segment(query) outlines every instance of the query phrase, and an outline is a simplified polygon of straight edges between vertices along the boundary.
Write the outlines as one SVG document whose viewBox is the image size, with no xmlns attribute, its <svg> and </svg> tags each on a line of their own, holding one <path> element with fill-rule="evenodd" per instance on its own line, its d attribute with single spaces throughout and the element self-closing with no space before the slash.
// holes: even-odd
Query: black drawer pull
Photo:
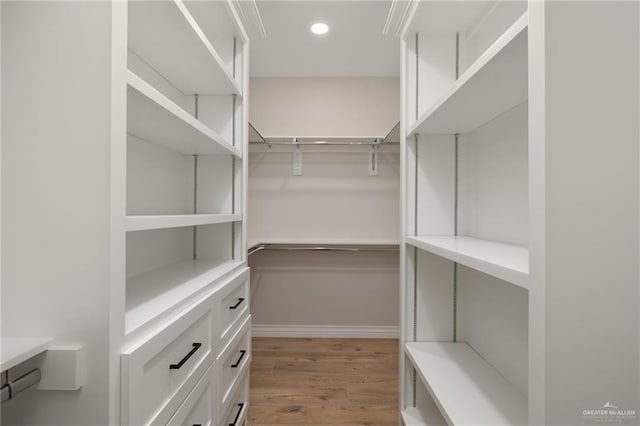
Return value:
<svg viewBox="0 0 640 426">
<path fill-rule="evenodd" d="M 233 310 L 239 307 L 245 299 L 243 298 L 238 298 L 238 302 L 234 305 L 229 307 L 229 309 Z"/>
<path fill-rule="evenodd" d="M 188 360 L 202 345 L 201 343 L 193 343 L 193 347 L 189 353 L 177 364 L 171 364 L 169 368 L 172 369 L 180 369 Z"/>
<path fill-rule="evenodd" d="M 237 368 L 240 364 L 242 360 L 246 353 L 246 350 L 241 350 L 240 352 L 241 354 L 239 358 L 236 362 L 236 363 L 231 365 L 230 367 L 233 368 Z"/>
<path fill-rule="evenodd" d="M 229 426 L 236 426 L 236 424 L 242 412 L 244 405 L 244 403 L 238 403 L 239 410 L 238 411 L 233 422 L 234 423 L 230 423 Z"/>
</svg>

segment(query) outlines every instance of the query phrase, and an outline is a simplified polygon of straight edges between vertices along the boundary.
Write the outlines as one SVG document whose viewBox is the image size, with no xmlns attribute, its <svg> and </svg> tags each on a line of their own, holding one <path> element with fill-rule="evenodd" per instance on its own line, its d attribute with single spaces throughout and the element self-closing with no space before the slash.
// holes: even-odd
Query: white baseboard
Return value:
<svg viewBox="0 0 640 426">
<path fill-rule="evenodd" d="M 306 337 L 325 338 L 399 338 L 399 326 L 329 326 L 307 325 L 260 325 L 254 324 L 252 327 L 252 334 L 256 337 L 279 337 L 302 338 Z"/>
</svg>

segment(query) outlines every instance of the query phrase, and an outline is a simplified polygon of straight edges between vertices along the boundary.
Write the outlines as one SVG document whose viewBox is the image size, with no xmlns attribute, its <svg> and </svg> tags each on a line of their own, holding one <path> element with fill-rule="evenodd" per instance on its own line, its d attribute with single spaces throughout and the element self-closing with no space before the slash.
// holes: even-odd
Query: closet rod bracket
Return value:
<svg viewBox="0 0 640 426">
<path fill-rule="evenodd" d="M 378 147 L 384 140 L 378 138 L 371 146 L 371 150 L 369 158 L 369 167 L 368 172 L 369 176 L 378 176 Z"/>
<path fill-rule="evenodd" d="M 302 152 L 298 143 L 298 142 L 297 138 L 293 138 L 293 144 L 295 144 L 295 149 L 293 155 L 293 175 L 296 176 L 301 176 L 302 174 Z"/>
</svg>

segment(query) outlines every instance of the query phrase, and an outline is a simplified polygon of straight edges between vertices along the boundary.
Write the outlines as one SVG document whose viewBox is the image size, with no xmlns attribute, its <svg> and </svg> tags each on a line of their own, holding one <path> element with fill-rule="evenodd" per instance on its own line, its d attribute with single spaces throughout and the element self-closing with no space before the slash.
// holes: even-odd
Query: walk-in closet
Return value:
<svg viewBox="0 0 640 426">
<path fill-rule="evenodd" d="M 0 361 L 0 425 L 364 426 L 640 424 L 640 2 L 631 0 L 0 0 Z"/>
</svg>

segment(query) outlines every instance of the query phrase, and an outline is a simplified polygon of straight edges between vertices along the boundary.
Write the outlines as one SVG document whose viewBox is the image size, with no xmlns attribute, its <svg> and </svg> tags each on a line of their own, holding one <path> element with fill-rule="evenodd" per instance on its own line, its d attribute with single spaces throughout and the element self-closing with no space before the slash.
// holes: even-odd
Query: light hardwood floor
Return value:
<svg viewBox="0 0 640 426">
<path fill-rule="evenodd" d="M 398 339 L 389 339 L 253 338 L 250 389 L 250 407 L 248 415 L 248 426 L 284 425 L 381 425 L 398 425 Z"/>
</svg>

